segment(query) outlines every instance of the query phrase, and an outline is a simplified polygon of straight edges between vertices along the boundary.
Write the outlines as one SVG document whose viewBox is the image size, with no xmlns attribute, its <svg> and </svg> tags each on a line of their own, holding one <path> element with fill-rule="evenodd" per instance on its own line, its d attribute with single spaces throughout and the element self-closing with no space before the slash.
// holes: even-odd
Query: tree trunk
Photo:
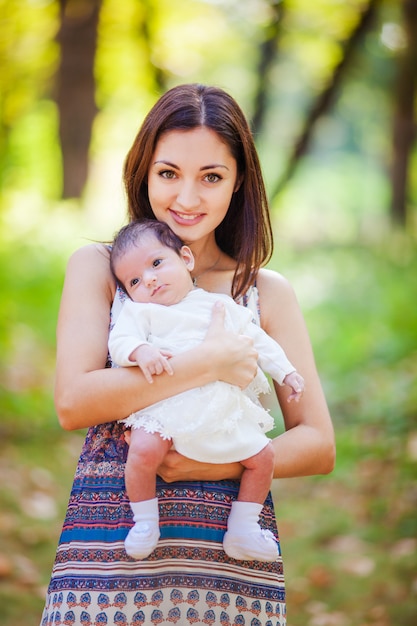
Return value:
<svg viewBox="0 0 417 626">
<path fill-rule="evenodd" d="M 60 0 L 61 10 L 61 26 L 57 38 L 61 48 L 61 60 L 57 78 L 57 92 L 56 99 L 59 111 L 59 130 L 63 163 L 63 198 L 79 198 L 87 181 L 88 173 L 88 158 L 93 122 L 97 111 L 95 100 L 94 64 L 96 48 L 98 19 L 102 0 Z"/>
<path fill-rule="evenodd" d="M 350 63 L 365 35 L 370 31 L 380 0 L 369 0 L 368 5 L 364 8 L 356 26 L 352 32 L 348 40 L 343 44 L 343 54 L 341 60 L 335 67 L 330 80 L 313 104 L 308 114 L 303 128 L 298 139 L 296 140 L 285 171 L 272 193 L 271 198 L 276 197 L 288 181 L 292 176 L 299 162 L 308 150 L 316 124 L 319 118 L 330 111 Z"/>
<path fill-rule="evenodd" d="M 399 59 L 397 87 L 395 91 L 395 96 L 393 126 L 393 153 L 391 179 L 392 183 L 391 216 L 393 222 L 405 228 L 407 220 L 407 197 L 410 159 L 416 132 L 414 110 L 414 104 L 416 93 L 417 65 L 417 0 L 404 0 L 403 4 L 404 26 L 407 43 Z"/>
<path fill-rule="evenodd" d="M 251 124 L 253 132 L 259 136 L 264 123 L 268 90 L 268 80 L 269 72 L 277 56 L 278 42 L 280 30 L 280 24 L 282 20 L 284 9 L 284 0 L 271 0 L 270 4 L 271 12 L 271 19 L 266 29 L 265 38 L 260 47 L 260 56 L 257 69 L 258 83 L 257 91 L 255 96 L 254 111 Z"/>
</svg>

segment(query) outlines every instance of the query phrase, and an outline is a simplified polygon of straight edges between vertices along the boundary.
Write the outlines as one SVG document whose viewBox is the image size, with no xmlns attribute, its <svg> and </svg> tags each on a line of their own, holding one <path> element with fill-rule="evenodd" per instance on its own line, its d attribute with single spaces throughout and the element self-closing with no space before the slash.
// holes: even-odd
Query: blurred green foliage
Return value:
<svg viewBox="0 0 417 626">
<path fill-rule="evenodd" d="M 325 387 L 332 402 L 335 419 L 346 425 L 353 419 L 356 424 L 378 425 L 384 429 L 387 435 L 398 433 L 404 434 L 417 425 L 416 409 L 417 405 L 417 318 L 412 302 L 417 296 L 417 255 L 412 240 L 400 235 L 398 241 L 393 238 L 377 245 L 340 247 L 319 246 L 304 256 L 304 267 L 292 260 L 301 281 L 300 290 L 303 294 L 303 280 L 306 284 L 303 301 L 311 334 L 316 347 L 318 365 L 323 374 Z"/>
</svg>

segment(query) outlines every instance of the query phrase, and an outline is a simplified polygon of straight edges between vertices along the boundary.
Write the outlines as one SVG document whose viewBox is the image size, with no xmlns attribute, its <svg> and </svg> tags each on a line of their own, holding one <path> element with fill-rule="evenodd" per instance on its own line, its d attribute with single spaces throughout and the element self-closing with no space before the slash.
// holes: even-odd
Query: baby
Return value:
<svg viewBox="0 0 417 626">
<path fill-rule="evenodd" d="M 134 559 L 144 559 L 154 550 L 160 537 L 158 503 L 156 496 L 156 471 L 171 446 L 184 456 L 204 462 L 215 463 L 240 462 L 244 468 L 237 500 L 232 505 L 223 542 L 223 549 L 229 557 L 241 560 L 275 561 L 278 556 L 277 542 L 270 531 L 262 530 L 257 522 L 273 478 L 274 450 L 269 438 L 264 434 L 275 426 L 271 417 L 258 400 L 259 393 L 269 393 L 270 388 L 264 373 L 259 368 L 255 380 L 243 391 L 238 387 L 219 381 L 181 393 L 136 412 L 123 421 L 132 430 L 125 474 L 126 486 L 135 523 L 125 540 L 126 551 Z M 288 385 L 292 390 L 287 400 L 299 401 L 304 389 L 304 381 L 288 360 L 282 348 L 254 323 L 251 311 L 233 301 L 229 296 L 207 292 L 194 286 L 191 275 L 194 265 L 193 254 L 165 223 L 149 220 L 133 222 L 121 229 L 114 241 L 111 253 L 111 267 L 118 283 L 129 296 L 110 334 L 109 349 L 112 361 L 119 366 L 139 366 L 149 383 L 163 371 L 175 376 L 170 363 L 171 356 L 201 343 L 206 335 L 214 303 L 221 301 L 225 308 L 225 324 L 231 331 L 252 337 L 259 356 L 259 364 L 277 383 Z"/>
</svg>

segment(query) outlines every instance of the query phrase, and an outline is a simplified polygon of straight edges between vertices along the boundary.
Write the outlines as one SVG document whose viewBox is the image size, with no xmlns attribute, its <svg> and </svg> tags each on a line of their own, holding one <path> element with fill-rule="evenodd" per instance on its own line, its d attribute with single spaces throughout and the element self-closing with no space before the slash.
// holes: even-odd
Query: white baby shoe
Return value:
<svg viewBox="0 0 417 626">
<path fill-rule="evenodd" d="M 129 532 L 125 540 L 125 549 L 128 555 L 137 560 L 144 559 L 150 555 L 157 545 L 160 535 L 159 525 L 142 521 L 140 522 L 136 522 Z"/>
<path fill-rule="evenodd" d="M 223 541 L 223 547 L 226 554 L 230 557 L 239 560 L 256 560 L 266 562 L 272 562 L 277 561 L 279 555 L 278 544 L 272 532 L 268 530 L 265 530 L 260 528 L 247 534 L 233 534 L 230 530 L 225 533 Z"/>
</svg>

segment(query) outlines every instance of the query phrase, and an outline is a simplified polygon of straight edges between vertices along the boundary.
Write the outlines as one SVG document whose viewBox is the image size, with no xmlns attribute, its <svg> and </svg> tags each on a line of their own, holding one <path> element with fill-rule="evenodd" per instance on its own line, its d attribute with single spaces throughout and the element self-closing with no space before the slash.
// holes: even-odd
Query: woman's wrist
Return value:
<svg viewBox="0 0 417 626">
<path fill-rule="evenodd" d="M 208 384 L 220 380 L 221 372 L 220 363 L 223 361 L 221 352 L 213 341 L 205 340 L 200 345 L 198 349 L 199 356 L 198 361 L 199 366 L 195 373 L 202 377 L 202 384 Z"/>
</svg>

